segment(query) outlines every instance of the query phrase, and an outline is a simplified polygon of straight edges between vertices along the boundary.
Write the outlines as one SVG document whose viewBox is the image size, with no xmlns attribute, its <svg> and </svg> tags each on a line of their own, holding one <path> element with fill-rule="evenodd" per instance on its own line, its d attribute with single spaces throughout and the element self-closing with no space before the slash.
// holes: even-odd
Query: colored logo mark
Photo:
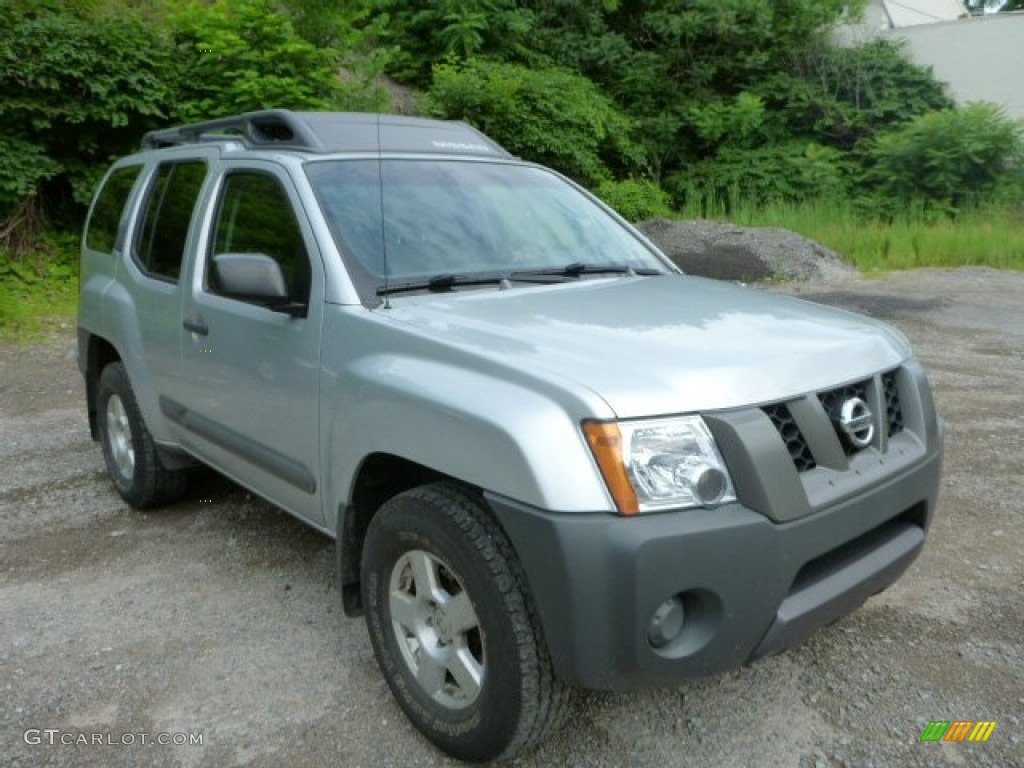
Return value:
<svg viewBox="0 0 1024 768">
<path fill-rule="evenodd" d="M 988 740 L 997 725 L 997 721 L 931 721 L 925 729 L 920 738 L 920 742 L 935 742 L 939 741 L 960 742 L 966 741 L 977 742 L 983 742 Z"/>
</svg>

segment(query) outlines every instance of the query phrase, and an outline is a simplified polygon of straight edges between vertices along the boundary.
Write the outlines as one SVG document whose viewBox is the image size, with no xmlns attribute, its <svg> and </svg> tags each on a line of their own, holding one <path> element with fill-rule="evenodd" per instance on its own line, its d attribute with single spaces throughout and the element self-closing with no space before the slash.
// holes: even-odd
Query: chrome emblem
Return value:
<svg viewBox="0 0 1024 768">
<path fill-rule="evenodd" d="M 867 405 L 862 399 L 855 397 L 846 400 L 842 405 L 839 415 L 839 426 L 854 448 L 863 448 L 870 444 L 874 434 L 874 417 Z"/>
</svg>

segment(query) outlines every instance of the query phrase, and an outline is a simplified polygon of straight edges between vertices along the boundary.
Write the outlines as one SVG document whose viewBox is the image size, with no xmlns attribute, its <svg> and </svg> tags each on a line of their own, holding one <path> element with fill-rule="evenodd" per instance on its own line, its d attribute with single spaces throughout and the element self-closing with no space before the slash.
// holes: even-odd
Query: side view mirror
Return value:
<svg viewBox="0 0 1024 768">
<path fill-rule="evenodd" d="M 295 317 L 306 315 L 306 305 L 290 300 L 287 285 L 279 264 L 264 253 L 223 253 L 212 256 L 213 275 L 218 292 L 230 297 L 259 304 L 272 310 L 285 313 Z"/>
</svg>

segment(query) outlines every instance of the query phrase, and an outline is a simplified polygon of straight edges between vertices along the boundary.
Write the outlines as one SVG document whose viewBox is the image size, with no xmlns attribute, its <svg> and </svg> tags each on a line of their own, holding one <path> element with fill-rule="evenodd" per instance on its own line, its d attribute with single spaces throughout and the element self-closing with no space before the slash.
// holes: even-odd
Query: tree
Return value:
<svg viewBox="0 0 1024 768">
<path fill-rule="evenodd" d="M 5 125 L 0 145 L 0 245 L 14 252 L 32 248 L 44 223 L 44 200 L 51 209 L 73 202 L 87 203 L 100 173 L 111 157 L 128 152 L 137 142 L 140 134 L 164 118 L 164 106 L 169 100 L 170 45 L 166 37 L 125 8 L 91 14 L 85 2 L 79 5 L 55 2 L 9 3 L 0 6 L 0 113 Z"/>
<path fill-rule="evenodd" d="M 533 27 L 533 14 L 514 0 L 368 0 L 375 14 L 367 19 L 367 23 L 377 22 L 376 37 L 381 45 L 393 47 L 389 71 L 400 79 L 421 86 L 429 86 L 434 65 L 446 62 L 459 62 L 485 52 L 490 58 L 508 59 L 523 51 Z"/>
<path fill-rule="evenodd" d="M 274 0 L 218 0 L 212 3 L 190 2 L 171 16 L 171 27 L 177 55 L 176 82 L 178 93 L 173 110 L 176 119 L 188 122 L 265 108 L 322 109 L 340 108 L 373 109 L 383 106 L 381 94 L 358 77 L 348 83 L 338 78 L 339 56 L 333 49 L 318 47 L 300 36 Z"/>
<path fill-rule="evenodd" d="M 473 58 L 461 65 L 444 64 L 436 67 L 429 97 L 430 110 L 439 117 L 465 120 L 481 129 L 513 153 L 551 166 L 584 183 L 595 184 L 612 176 L 612 168 L 622 173 L 642 167 L 642 155 L 630 139 L 631 122 L 589 79 L 560 68 L 529 68 L 518 65 Z"/>
<path fill-rule="evenodd" d="M 1006 116 L 1000 107 L 993 104 L 979 103 L 956 109 L 942 110 L 925 114 L 903 127 L 883 135 L 873 142 L 870 155 L 874 163 L 866 179 L 866 186 L 881 196 L 901 203 L 922 202 L 928 207 L 952 213 L 967 204 L 976 203 L 993 193 L 1007 176 L 1019 171 L 1024 160 L 1024 126 Z"/>
</svg>

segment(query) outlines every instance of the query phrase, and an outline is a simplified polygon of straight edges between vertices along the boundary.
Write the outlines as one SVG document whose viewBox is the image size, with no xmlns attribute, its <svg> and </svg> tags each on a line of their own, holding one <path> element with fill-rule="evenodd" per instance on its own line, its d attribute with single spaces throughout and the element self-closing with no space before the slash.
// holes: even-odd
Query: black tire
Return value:
<svg viewBox="0 0 1024 768">
<path fill-rule="evenodd" d="M 455 485 L 441 483 L 413 489 L 391 499 L 377 512 L 368 530 L 362 557 L 362 586 L 367 625 L 379 665 L 397 701 L 413 724 L 434 744 L 457 759 L 471 761 L 507 759 L 538 742 L 565 717 L 572 691 L 555 676 L 523 571 L 506 536 L 476 495 Z M 433 574 L 435 589 L 420 590 L 419 585 L 427 571 Z M 428 684 L 418 682 L 414 664 Z"/>
<path fill-rule="evenodd" d="M 153 439 L 144 422 L 126 372 L 122 363 L 116 362 L 107 365 L 101 372 L 96 395 L 97 419 L 100 440 L 107 469 L 119 494 L 131 506 L 140 509 L 153 507 L 168 503 L 181 497 L 187 486 L 188 477 L 186 470 L 169 470 L 162 464 Z"/>
</svg>

